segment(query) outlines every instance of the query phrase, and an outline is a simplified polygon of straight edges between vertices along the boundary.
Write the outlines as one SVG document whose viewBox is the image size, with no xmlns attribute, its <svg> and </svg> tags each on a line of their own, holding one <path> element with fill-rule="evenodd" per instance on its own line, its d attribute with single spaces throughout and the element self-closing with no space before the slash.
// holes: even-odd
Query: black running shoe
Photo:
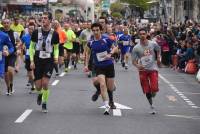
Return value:
<svg viewBox="0 0 200 134">
<path fill-rule="evenodd" d="M 92 97 L 92 101 L 95 101 L 93 102 L 97 101 L 97 100 L 99 96 L 99 92 L 97 90 L 94 95 Z"/>
<path fill-rule="evenodd" d="M 45 103 L 43 103 L 42 106 L 42 111 L 43 113 L 47 113 L 48 112 L 47 108 L 47 104 Z"/>
<path fill-rule="evenodd" d="M 122 65 L 122 67 L 125 67 L 125 62 L 123 62 Z"/>
<path fill-rule="evenodd" d="M 109 102 L 109 105 L 111 109 L 116 109 L 116 107 L 114 103 L 115 102 Z"/>
<path fill-rule="evenodd" d="M 40 105 L 41 105 L 42 99 L 42 94 L 39 94 L 37 98 L 37 104 Z"/>
</svg>

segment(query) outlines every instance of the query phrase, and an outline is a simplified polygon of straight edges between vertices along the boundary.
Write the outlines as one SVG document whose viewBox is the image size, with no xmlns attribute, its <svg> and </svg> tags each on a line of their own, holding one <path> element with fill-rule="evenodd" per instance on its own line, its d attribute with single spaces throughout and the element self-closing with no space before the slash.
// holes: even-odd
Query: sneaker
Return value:
<svg viewBox="0 0 200 134">
<path fill-rule="evenodd" d="M 154 115 L 155 114 L 157 113 L 154 107 L 152 105 L 150 108 L 150 112 L 149 113 Z"/>
<path fill-rule="evenodd" d="M 65 68 L 64 71 L 67 72 L 69 71 L 68 68 Z"/>
<path fill-rule="evenodd" d="M 116 107 L 114 103 L 115 102 L 109 102 L 109 105 L 111 109 L 116 109 Z"/>
<path fill-rule="evenodd" d="M 122 67 L 125 67 L 125 63 L 123 61 L 122 63 Z"/>
<path fill-rule="evenodd" d="M 37 98 L 37 104 L 40 105 L 41 105 L 42 99 L 42 94 L 39 94 Z"/>
<path fill-rule="evenodd" d="M 9 91 L 7 91 L 6 94 L 7 96 L 11 95 Z"/>
<path fill-rule="evenodd" d="M 127 71 L 128 68 L 128 64 L 124 64 L 126 65 L 124 66 Z"/>
<path fill-rule="evenodd" d="M 99 92 L 97 91 L 93 94 L 92 99 L 92 101 L 95 101 L 93 102 L 97 101 L 97 100 L 99 96 Z"/>
<path fill-rule="evenodd" d="M 108 105 L 109 106 L 105 106 L 104 116 L 105 115 L 109 115 L 110 106 Z"/>
<path fill-rule="evenodd" d="M 43 113 L 47 113 L 48 112 L 47 108 L 47 104 L 45 103 L 43 103 L 42 106 L 42 111 Z"/>
</svg>

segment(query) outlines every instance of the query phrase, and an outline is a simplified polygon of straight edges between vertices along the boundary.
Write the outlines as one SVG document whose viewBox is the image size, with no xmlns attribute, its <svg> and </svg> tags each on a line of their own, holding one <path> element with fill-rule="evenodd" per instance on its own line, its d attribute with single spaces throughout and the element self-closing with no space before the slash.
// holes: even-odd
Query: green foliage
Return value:
<svg viewBox="0 0 200 134">
<path fill-rule="evenodd" d="M 119 19 L 123 17 L 121 13 L 119 12 L 112 12 L 111 15 L 115 18 L 119 18 Z"/>
<path fill-rule="evenodd" d="M 123 10 L 123 6 L 120 2 L 116 2 L 116 3 L 111 4 L 110 8 L 111 12 L 121 12 Z"/>
<path fill-rule="evenodd" d="M 149 4 L 146 2 L 152 1 L 150 0 L 120 0 L 121 2 L 130 4 L 131 5 L 135 5 L 140 7 L 144 10 L 147 10 L 149 8 Z"/>
</svg>

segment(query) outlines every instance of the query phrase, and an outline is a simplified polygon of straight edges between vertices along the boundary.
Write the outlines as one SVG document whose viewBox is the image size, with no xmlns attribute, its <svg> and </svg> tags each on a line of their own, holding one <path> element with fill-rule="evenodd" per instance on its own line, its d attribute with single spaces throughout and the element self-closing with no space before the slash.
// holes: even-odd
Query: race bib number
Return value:
<svg viewBox="0 0 200 134">
<path fill-rule="evenodd" d="M 144 66 L 146 66 L 153 63 L 153 56 L 151 55 L 147 56 L 143 56 L 141 59 L 141 64 Z"/>
<path fill-rule="evenodd" d="M 40 51 L 39 58 L 46 59 L 46 58 L 50 58 L 51 56 L 51 54 L 47 52 L 43 51 Z"/>
<path fill-rule="evenodd" d="M 31 55 L 29 53 L 29 49 L 26 49 L 26 55 L 30 56 L 28 55 Z"/>
<path fill-rule="evenodd" d="M 123 41 L 123 46 L 128 46 L 129 45 L 129 41 Z"/>
<path fill-rule="evenodd" d="M 108 51 L 103 51 L 105 52 L 98 53 L 96 54 L 97 58 L 97 59 L 99 62 L 104 61 L 105 61 L 105 58 L 108 53 L 106 52 Z"/>
<path fill-rule="evenodd" d="M 2 59 L 2 52 L 0 50 L 0 62 Z"/>
</svg>

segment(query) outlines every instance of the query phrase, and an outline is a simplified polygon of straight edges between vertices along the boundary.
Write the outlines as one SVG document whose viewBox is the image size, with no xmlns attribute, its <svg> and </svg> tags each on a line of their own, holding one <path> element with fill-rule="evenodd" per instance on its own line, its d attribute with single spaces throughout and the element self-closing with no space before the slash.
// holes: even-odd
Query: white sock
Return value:
<svg viewBox="0 0 200 134">
<path fill-rule="evenodd" d="M 109 105 L 108 101 L 104 101 L 104 105 L 106 106 L 110 106 Z"/>
</svg>

